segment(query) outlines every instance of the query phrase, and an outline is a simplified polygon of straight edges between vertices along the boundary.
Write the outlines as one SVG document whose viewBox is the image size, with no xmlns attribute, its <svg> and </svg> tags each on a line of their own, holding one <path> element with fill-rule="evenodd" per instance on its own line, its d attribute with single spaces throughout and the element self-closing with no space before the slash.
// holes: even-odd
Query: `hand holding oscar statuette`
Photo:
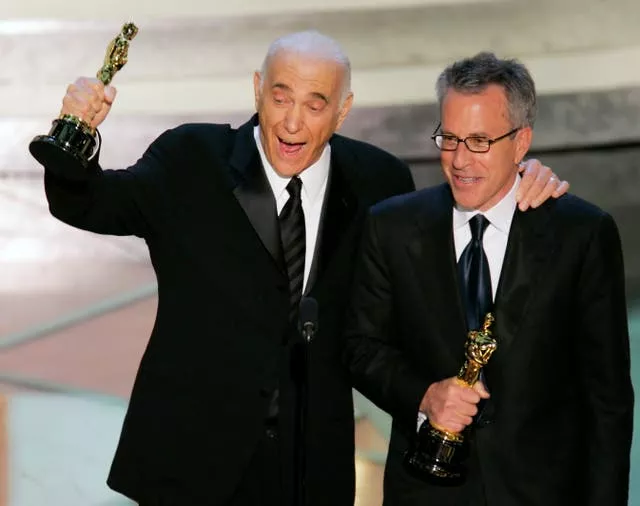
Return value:
<svg viewBox="0 0 640 506">
<path fill-rule="evenodd" d="M 96 131 L 84 120 L 74 115 L 64 114 L 54 121 L 48 134 L 36 136 L 29 145 L 29 149 L 32 155 L 43 165 L 49 165 L 54 168 L 64 168 L 64 177 L 75 179 L 82 179 L 96 144 Z M 125 23 L 122 28 L 120 33 L 112 40 L 107 49 L 103 65 L 97 73 L 96 77 L 105 85 L 109 84 L 115 75 L 127 62 L 130 41 L 136 36 L 138 29 L 134 23 Z"/>
<path fill-rule="evenodd" d="M 413 446 L 405 455 L 404 466 L 412 474 L 427 481 L 442 483 L 458 483 L 464 479 L 466 469 L 464 463 L 468 453 L 467 443 L 463 434 L 449 431 L 426 421 L 421 425 Z M 497 342 L 490 331 L 490 327 L 494 320 L 492 313 L 487 313 L 482 330 L 474 330 L 469 332 L 465 343 L 466 359 L 457 376 L 457 381 L 466 386 L 471 387 L 479 380 L 481 370 L 487 363 L 497 348 Z"/>
</svg>

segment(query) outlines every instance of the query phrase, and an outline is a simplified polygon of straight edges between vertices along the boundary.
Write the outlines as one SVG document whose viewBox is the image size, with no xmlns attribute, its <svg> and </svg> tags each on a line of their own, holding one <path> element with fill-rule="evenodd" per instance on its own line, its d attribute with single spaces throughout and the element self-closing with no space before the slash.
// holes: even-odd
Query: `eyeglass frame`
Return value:
<svg viewBox="0 0 640 506">
<path fill-rule="evenodd" d="M 485 139 L 484 137 L 476 135 L 467 136 L 467 137 L 463 139 L 451 134 L 437 133 L 441 126 L 441 122 L 439 122 L 431 137 L 439 151 L 453 152 L 457 150 L 460 142 L 464 143 L 465 147 L 472 153 L 486 153 L 490 151 L 492 145 L 512 135 L 522 129 L 524 127 L 517 127 L 498 137 L 486 139 L 488 145 L 486 150 L 480 151 L 474 150 L 470 148 L 466 141 L 471 138 L 480 139 Z M 457 142 L 456 147 L 452 149 L 443 149 L 439 147 L 435 137 L 443 137 L 445 136 L 450 137 L 451 139 L 455 138 Z"/>
</svg>

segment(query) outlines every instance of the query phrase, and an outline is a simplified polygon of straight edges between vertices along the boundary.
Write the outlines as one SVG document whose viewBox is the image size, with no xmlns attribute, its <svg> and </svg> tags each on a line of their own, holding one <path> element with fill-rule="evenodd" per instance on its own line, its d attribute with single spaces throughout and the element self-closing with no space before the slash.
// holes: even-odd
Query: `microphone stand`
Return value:
<svg viewBox="0 0 640 506">
<path fill-rule="evenodd" d="M 298 351 L 294 353 L 294 362 L 299 363 L 295 369 L 297 373 L 296 378 L 298 387 L 296 396 L 295 445 L 295 506 L 304 506 L 306 497 L 306 465 L 307 457 L 306 453 L 307 445 L 307 426 L 309 399 L 309 372 L 310 344 L 317 329 L 317 303 L 314 298 L 304 297 L 300 302 L 299 329 L 301 339 L 296 346 Z"/>
</svg>

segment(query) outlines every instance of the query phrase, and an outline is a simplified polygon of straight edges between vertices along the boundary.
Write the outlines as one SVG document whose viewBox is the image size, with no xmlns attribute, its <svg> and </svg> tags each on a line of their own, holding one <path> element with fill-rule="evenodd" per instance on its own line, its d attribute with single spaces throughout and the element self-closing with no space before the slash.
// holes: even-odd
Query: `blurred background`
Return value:
<svg viewBox="0 0 640 506">
<path fill-rule="evenodd" d="M 520 58 L 531 70 L 540 92 L 540 108 L 532 153 L 572 184 L 572 191 L 609 211 L 618 221 L 625 251 L 634 378 L 639 378 L 640 341 L 640 127 L 640 4 L 635 0 L 322 0 L 180 0 L 112 0 L 105 2 L 31 0 L 1 1 L 0 35 L 0 506 L 123 506 L 129 504 L 104 484 L 137 365 L 154 321 L 156 306 L 155 281 L 144 243 L 138 239 L 97 236 L 69 228 L 50 217 L 43 193 L 42 170 L 28 154 L 27 145 L 33 136 L 47 132 L 68 84 L 80 75 L 94 75 L 102 63 L 106 47 L 127 20 L 133 21 L 141 28 L 129 51 L 129 64 L 114 78 L 119 98 L 102 130 L 104 142 L 101 157 L 104 168 L 119 168 L 134 162 L 149 143 L 166 128 L 188 121 L 243 123 L 253 111 L 252 72 L 260 66 L 269 42 L 283 34 L 312 27 L 338 39 L 352 60 L 355 105 L 342 133 L 377 144 L 410 162 L 418 188 L 441 181 L 436 152 L 429 138 L 438 121 L 434 89 L 435 76 L 452 60 L 489 49 L 501 56 Z M 388 418 L 357 395 L 357 506 L 379 506 Z M 634 448 L 630 505 L 640 505 L 640 453 Z"/>
</svg>

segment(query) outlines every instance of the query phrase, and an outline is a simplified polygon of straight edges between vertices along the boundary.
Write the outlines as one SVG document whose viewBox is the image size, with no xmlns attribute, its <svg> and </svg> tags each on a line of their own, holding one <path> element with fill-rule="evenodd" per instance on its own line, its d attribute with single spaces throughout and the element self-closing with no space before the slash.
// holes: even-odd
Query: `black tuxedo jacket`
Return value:
<svg viewBox="0 0 640 506">
<path fill-rule="evenodd" d="M 165 132 L 152 144 L 137 163 L 124 171 L 101 170 L 95 160 L 84 182 L 65 179 L 63 167 L 48 166 L 45 172 L 46 192 L 53 215 L 72 226 L 103 234 L 136 235 L 145 239 L 157 277 L 159 297 L 155 325 L 138 371 L 108 483 L 112 488 L 132 498 L 152 504 L 223 505 L 234 492 L 262 434 L 268 403 L 279 383 L 282 447 L 286 458 L 291 453 L 292 392 L 287 355 L 293 331 L 288 322 L 288 283 L 281 257 L 275 203 L 252 135 L 256 117 L 236 131 L 227 125 L 190 124 Z M 408 167 L 391 155 L 367 144 L 336 135 L 331 138 L 331 167 L 317 249 L 314 277 L 309 292 L 319 303 L 319 329 L 311 346 L 309 396 L 307 486 L 310 505 L 353 505 L 354 490 L 354 429 L 351 384 L 341 359 L 343 349 L 342 330 L 356 247 L 369 206 L 385 198 L 414 189 Z"/>
<path fill-rule="evenodd" d="M 385 504 L 396 506 L 427 504 L 431 506 L 476 505 L 501 506 L 626 505 L 627 498 L 633 405 L 622 257 L 618 231 L 612 218 L 589 203 L 568 195 L 523 213 L 516 209 L 496 297 L 494 334 L 499 345 L 486 370 L 491 396 L 484 413 L 485 424 L 475 429 L 471 442 L 470 475 L 466 485 L 448 488 L 423 484 L 407 475 L 401 463 L 410 438 L 415 434 L 418 407 L 429 384 L 456 375 L 464 360 L 465 322 L 459 295 L 452 227 L 453 198 L 447 184 L 404 196 L 393 198 L 374 207 L 364 235 L 361 261 L 356 273 L 352 306 L 347 319 L 347 355 L 356 387 L 394 417 L 385 478 Z"/>
</svg>

